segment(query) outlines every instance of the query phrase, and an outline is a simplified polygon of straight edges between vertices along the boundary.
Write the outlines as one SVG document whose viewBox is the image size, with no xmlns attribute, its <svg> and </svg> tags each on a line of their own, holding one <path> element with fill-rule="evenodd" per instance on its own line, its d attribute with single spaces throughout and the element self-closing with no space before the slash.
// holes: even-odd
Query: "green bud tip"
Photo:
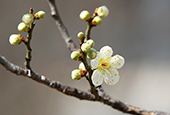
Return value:
<svg viewBox="0 0 170 115">
<path fill-rule="evenodd" d="M 91 23 L 93 26 L 97 26 L 101 24 L 102 23 L 102 19 L 98 16 L 95 16 L 92 21 Z"/>
<path fill-rule="evenodd" d="M 78 69 L 76 69 L 72 71 L 71 76 L 73 80 L 79 80 L 81 77 L 81 71 Z"/>
<path fill-rule="evenodd" d="M 85 10 L 81 12 L 79 16 L 80 18 L 81 19 L 85 21 L 89 21 L 91 18 L 91 17 L 90 13 L 86 10 Z"/>
<path fill-rule="evenodd" d="M 91 60 L 96 58 L 97 54 L 97 51 L 93 48 L 91 48 L 87 53 L 87 58 L 91 59 Z"/>
<path fill-rule="evenodd" d="M 80 52 L 78 51 L 74 51 L 71 53 L 71 57 L 70 55 L 71 59 L 72 59 L 76 61 L 79 61 L 81 56 Z"/>
<path fill-rule="evenodd" d="M 33 23 L 34 19 L 34 16 L 31 14 L 24 14 L 22 18 L 22 20 L 25 24 L 29 24 Z"/>
<path fill-rule="evenodd" d="M 23 22 L 21 22 L 18 26 L 18 30 L 21 32 L 28 32 L 30 29 L 28 25 Z"/>
<path fill-rule="evenodd" d="M 91 39 L 86 42 L 86 43 L 90 45 L 92 49 L 93 46 L 94 47 L 95 44 L 93 40 Z"/>
<path fill-rule="evenodd" d="M 13 34 L 9 37 L 9 41 L 11 45 L 18 45 L 25 39 L 21 36 L 23 35 L 17 34 Z"/>
<path fill-rule="evenodd" d="M 84 33 L 83 32 L 79 32 L 77 35 L 78 38 L 82 40 L 83 38 L 84 40 Z"/>
<path fill-rule="evenodd" d="M 34 14 L 35 18 L 40 20 L 44 18 L 45 14 L 45 12 L 43 11 L 38 11 L 35 15 Z"/>
<path fill-rule="evenodd" d="M 109 10 L 106 6 L 102 5 L 104 6 L 100 6 L 100 7 L 96 9 L 96 12 L 99 17 L 107 17 L 109 13 Z"/>
<path fill-rule="evenodd" d="M 84 43 L 81 45 L 81 49 L 83 52 L 87 52 L 91 49 L 91 45 L 87 44 L 88 43 Z"/>
</svg>

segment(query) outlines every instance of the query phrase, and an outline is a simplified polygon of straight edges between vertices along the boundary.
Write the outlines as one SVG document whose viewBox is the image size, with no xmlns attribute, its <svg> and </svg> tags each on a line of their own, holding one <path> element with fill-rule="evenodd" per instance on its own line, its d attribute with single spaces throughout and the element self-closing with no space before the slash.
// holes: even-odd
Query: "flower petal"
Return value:
<svg viewBox="0 0 170 115">
<path fill-rule="evenodd" d="M 95 59 L 91 60 L 91 64 L 92 68 L 96 69 L 100 63 L 101 56 L 100 52 L 97 52 L 97 55 Z"/>
<path fill-rule="evenodd" d="M 119 72 L 115 69 L 110 69 L 110 73 L 112 74 L 111 78 L 112 76 L 111 85 L 112 85 L 116 84 L 119 80 L 120 76 Z"/>
<path fill-rule="evenodd" d="M 113 52 L 112 48 L 108 46 L 105 46 L 100 49 L 100 54 L 101 52 L 104 56 L 108 57 L 111 57 L 113 53 Z"/>
<path fill-rule="evenodd" d="M 115 85 L 119 80 L 120 76 L 117 76 L 115 77 L 111 80 L 110 80 L 106 78 L 103 80 L 109 85 Z"/>
<path fill-rule="evenodd" d="M 112 69 L 112 71 L 109 71 L 105 69 L 104 78 L 104 82 L 105 80 L 106 84 L 111 85 L 115 85 L 119 80 L 119 75 L 117 70 L 116 69 Z"/>
<path fill-rule="evenodd" d="M 124 65 L 125 61 L 123 57 L 119 55 L 116 55 L 112 57 L 111 61 L 113 64 L 117 69 L 122 69 L 120 68 Z"/>
<path fill-rule="evenodd" d="M 92 81 L 95 86 L 98 86 L 102 84 L 103 83 L 103 79 L 102 75 L 98 69 L 94 71 L 92 75 Z"/>
</svg>

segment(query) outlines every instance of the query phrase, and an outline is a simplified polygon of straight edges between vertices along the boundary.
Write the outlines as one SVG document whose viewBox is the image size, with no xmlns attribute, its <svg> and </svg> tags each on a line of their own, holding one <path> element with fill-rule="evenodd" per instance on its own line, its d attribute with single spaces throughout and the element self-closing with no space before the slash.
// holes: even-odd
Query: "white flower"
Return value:
<svg viewBox="0 0 170 115">
<path fill-rule="evenodd" d="M 95 69 L 93 73 L 91 79 L 92 77 L 92 81 L 95 86 L 98 86 L 102 84 L 103 83 L 103 79 L 108 85 L 113 85 L 117 83 L 119 81 L 120 75 L 118 71 L 116 70 L 119 69 L 124 65 L 125 61 L 123 57 L 119 55 L 114 55 L 116 56 L 111 57 L 113 53 L 113 52 L 112 48 L 108 46 L 103 46 L 105 47 L 102 47 L 98 53 L 96 58 L 92 60 L 91 59 L 91 64 L 92 68 L 94 68 Z"/>
</svg>

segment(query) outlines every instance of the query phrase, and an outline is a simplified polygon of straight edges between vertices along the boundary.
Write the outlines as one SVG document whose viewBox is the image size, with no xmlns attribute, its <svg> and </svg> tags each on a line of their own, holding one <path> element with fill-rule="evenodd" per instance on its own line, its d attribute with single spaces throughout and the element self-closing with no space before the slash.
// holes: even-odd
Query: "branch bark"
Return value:
<svg viewBox="0 0 170 115">
<path fill-rule="evenodd" d="M 65 85 L 57 81 L 51 80 L 42 75 L 40 75 L 31 70 L 22 68 L 22 67 L 15 65 L 7 60 L 5 57 L 1 56 L 0 57 L 0 64 L 9 71 L 17 75 L 21 75 L 21 76 L 29 78 L 33 80 L 49 87 L 57 90 L 62 93 L 67 95 L 72 96 L 81 100 L 96 101 L 101 102 L 113 108 L 123 112 L 126 113 L 137 115 L 170 115 L 170 114 L 162 112 L 156 111 L 149 111 L 133 106 L 126 104 L 121 101 L 112 99 L 109 95 L 107 95 L 101 87 L 97 88 L 98 93 L 100 98 L 95 98 L 95 96 L 89 92 L 82 91 L 76 88 L 75 88 L 68 86 Z"/>
<path fill-rule="evenodd" d="M 67 29 L 63 23 L 59 15 L 57 8 L 55 4 L 55 0 L 47 0 L 51 11 L 51 15 L 54 19 L 56 24 L 57 25 L 60 32 L 62 36 L 62 37 L 64 40 L 67 46 L 70 50 L 71 51 L 73 51 L 78 50 L 78 49 L 73 41 L 70 36 L 67 30 Z"/>
</svg>

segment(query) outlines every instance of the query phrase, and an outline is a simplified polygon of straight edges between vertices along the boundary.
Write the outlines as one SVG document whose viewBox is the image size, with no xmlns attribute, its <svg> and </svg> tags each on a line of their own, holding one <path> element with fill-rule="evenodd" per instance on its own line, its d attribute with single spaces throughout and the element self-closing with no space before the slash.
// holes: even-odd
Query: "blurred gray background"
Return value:
<svg viewBox="0 0 170 115">
<path fill-rule="evenodd" d="M 118 99 L 129 104 L 149 110 L 158 110 L 170 113 L 170 60 L 170 0 L 56 0 L 56 1 L 61 18 L 68 29 L 71 36 L 77 45 L 78 46 L 79 41 L 76 36 L 79 31 L 85 31 L 86 27 L 86 23 L 79 19 L 79 14 L 82 10 L 86 9 L 92 14 L 95 8 L 105 4 L 109 8 L 110 12 L 108 17 L 103 19 L 103 23 L 99 26 L 92 29 L 91 36 L 96 44 L 95 49 L 99 50 L 102 46 L 107 45 L 111 46 L 116 54 L 122 55 L 126 60 L 124 67 L 120 70 L 121 80 L 114 86 L 109 86 L 104 83 L 103 86 L 106 92 L 111 95 L 114 99 Z M 50 10 L 46 0 L 0 0 L 0 54 L 6 57 L 9 61 L 22 67 L 24 67 L 24 59 L 26 51 L 24 44 L 17 46 L 11 46 L 8 41 L 9 36 L 13 33 L 19 33 L 16 26 L 21 22 L 21 18 L 23 14 L 27 13 L 30 7 L 34 8 L 36 13 L 39 10 L 44 10 L 46 14 L 45 18 L 40 21 L 36 21 L 36 25 L 33 33 L 32 46 L 32 57 L 31 66 L 34 71 L 51 79 L 62 82 L 64 84 L 84 90 L 90 89 L 87 82 L 84 78 L 78 81 L 71 80 L 70 74 L 73 69 L 78 68 L 79 62 L 76 62 L 70 59 L 70 52 L 66 47 L 65 43 L 61 37 L 58 29 L 50 15 Z M 49 88 L 30 79 L 20 76 L 16 76 L 0 66 L 0 115 L 67 115 L 71 114 L 76 115 L 105 115 L 120 115 L 124 114 L 110 107 L 97 102 L 81 101 L 72 97 L 64 95 L 55 90 Z M 21 34 L 26 37 L 25 33 Z"/>
</svg>

